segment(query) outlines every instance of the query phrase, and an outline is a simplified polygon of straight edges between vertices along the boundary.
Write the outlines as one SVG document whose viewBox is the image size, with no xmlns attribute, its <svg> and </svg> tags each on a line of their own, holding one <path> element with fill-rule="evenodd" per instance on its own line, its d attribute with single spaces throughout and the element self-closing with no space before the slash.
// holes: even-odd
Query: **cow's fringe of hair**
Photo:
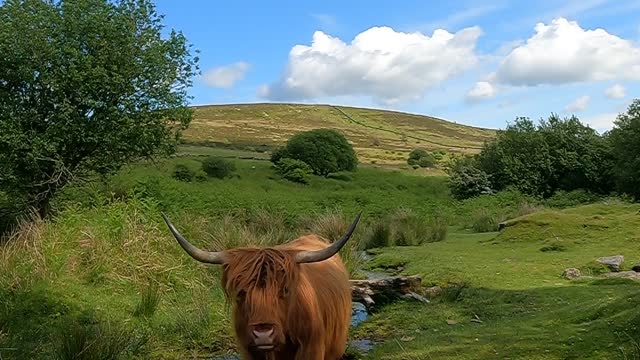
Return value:
<svg viewBox="0 0 640 360">
<path fill-rule="evenodd" d="M 223 279 L 223 285 L 225 289 L 225 295 L 229 297 L 237 295 L 235 291 L 242 290 L 249 292 L 257 287 L 262 288 L 283 290 L 288 287 L 290 288 L 294 283 L 297 275 L 295 259 L 290 253 L 275 248 L 252 249 L 243 248 L 245 249 L 229 250 L 227 253 L 229 259 L 227 262 L 228 267 L 226 275 Z"/>
</svg>

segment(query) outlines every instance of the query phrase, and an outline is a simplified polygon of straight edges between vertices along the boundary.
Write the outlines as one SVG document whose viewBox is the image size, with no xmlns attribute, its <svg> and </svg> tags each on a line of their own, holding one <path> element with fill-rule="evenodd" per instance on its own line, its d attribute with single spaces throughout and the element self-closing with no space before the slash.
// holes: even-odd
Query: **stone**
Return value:
<svg viewBox="0 0 640 360">
<path fill-rule="evenodd" d="M 565 279 L 572 280 L 580 278 L 582 276 L 580 270 L 576 268 L 566 268 L 562 274 L 562 275 Z"/>
<path fill-rule="evenodd" d="M 616 256 L 612 256 L 602 257 L 598 259 L 597 258 L 597 262 L 607 266 L 609 267 L 611 271 L 616 272 L 620 271 L 620 267 L 624 260 L 624 257 L 621 255 L 614 255 Z"/>
<path fill-rule="evenodd" d="M 438 286 L 434 286 L 426 289 L 424 291 L 425 296 L 432 299 L 438 296 L 442 293 L 442 288 Z"/>
<path fill-rule="evenodd" d="M 631 271 L 623 271 L 621 272 L 615 272 L 604 274 L 604 277 L 609 278 L 619 278 L 636 280 L 640 280 L 640 274 L 639 272 Z"/>
<path fill-rule="evenodd" d="M 640 272 L 640 263 L 635 264 L 632 268 L 632 270 L 636 272 Z"/>
</svg>

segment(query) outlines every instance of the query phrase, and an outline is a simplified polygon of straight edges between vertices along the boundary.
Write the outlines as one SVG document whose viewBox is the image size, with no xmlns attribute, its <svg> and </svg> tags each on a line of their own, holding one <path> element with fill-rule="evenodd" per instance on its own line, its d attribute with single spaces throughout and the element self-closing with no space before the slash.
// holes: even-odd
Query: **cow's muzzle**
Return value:
<svg viewBox="0 0 640 360">
<path fill-rule="evenodd" d="M 264 351 L 269 351 L 275 349 L 275 331 L 273 325 L 269 324 L 261 324 L 257 325 L 254 325 L 251 332 L 253 339 L 254 346 L 259 350 Z"/>
</svg>

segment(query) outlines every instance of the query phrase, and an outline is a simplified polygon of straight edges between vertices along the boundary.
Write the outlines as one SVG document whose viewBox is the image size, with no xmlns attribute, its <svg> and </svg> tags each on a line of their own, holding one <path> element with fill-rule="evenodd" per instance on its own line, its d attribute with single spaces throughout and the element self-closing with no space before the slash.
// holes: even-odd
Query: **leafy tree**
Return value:
<svg viewBox="0 0 640 360">
<path fill-rule="evenodd" d="M 562 120 L 556 115 L 552 115 L 546 121 L 542 119 L 538 129 L 549 149 L 552 171 L 548 180 L 548 185 L 552 192 L 559 190 L 570 191 L 577 189 L 583 189 L 599 193 L 609 193 L 613 188 L 613 183 L 611 172 L 613 165 L 613 156 L 606 138 L 601 136 L 593 129 L 583 124 L 574 116 Z"/>
<path fill-rule="evenodd" d="M 208 176 L 217 178 L 222 179 L 228 176 L 233 173 L 236 169 L 235 163 L 222 158 L 210 156 L 202 162 L 202 169 Z"/>
<path fill-rule="evenodd" d="M 634 99 L 627 109 L 626 113 L 619 114 L 609 135 L 609 137 L 615 158 L 614 163 L 614 172 L 616 185 L 619 191 L 632 195 L 636 200 L 640 200 L 640 99 Z"/>
<path fill-rule="evenodd" d="M 355 152 L 352 146 L 341 133 L 333 129 L 316 129 L 299 133 L 290 138 L 282 151 L 278 152 L 278 156 L 282 158 L 286 157 L 303 161 L 310 166 L 314 174 L 322 176 L 326 176 L 331 173 L 341 171 L 354 171 L 357 167 L 358 160 Z"/>
<path fill-rule="evenodd" d="M 163 38 L 161 20 L 151 0 L 67 0 L 55 1 L 33 0 L 7 0 L 0 5 L 0 186 L 14 202 L 36 207 L 43 216 L 47 214 L 51 198 L 73 179 L 84 178 L 92 173 L 107 174 L 117 170 L 129 161 L 173 153 L 181 132 L 187 127 L 192 117 L 192 112 L 187 106 L 187 90 L 198 71 L 198 57 L 192 57 L 191 47 L 181 33 L 173 31 Z"/>
<path fill-rule="evenodd" d="M 504 131 L 499 131 L 494 142 L 486 143 L 479 157 L 479 168 L 491 176 L 492 189 L 501 190 L 513 184 L 519 190 L 527 194 L 539 194 L 549 192 L 547 180 L 552 170 L 549 149 L 541 134 L 537 131 L 533 122 L 527 118 L 517 118 L 514 123 L 509 125 Z"/>
<path fill-rule="evenodd" d="M 606 140 L 592 129 L 584 125 L 574 116 L 562 119 L 553 113 L 547 120 L 541 120 L 537 128 L 529 118 L 518 118 L 503 131 L 498 132 L 496 140 L 485 145 L 478 158 L 478 167 L 491 176 L 492 187 L 497 190 L 512 186 L 526 194 L 548 197 L 558 190 L 570 191 L 577 189 L 584 189 L 605 194 L 612 189 L 611 173 L 612 161 L 612 153 Z"/>
</svg>

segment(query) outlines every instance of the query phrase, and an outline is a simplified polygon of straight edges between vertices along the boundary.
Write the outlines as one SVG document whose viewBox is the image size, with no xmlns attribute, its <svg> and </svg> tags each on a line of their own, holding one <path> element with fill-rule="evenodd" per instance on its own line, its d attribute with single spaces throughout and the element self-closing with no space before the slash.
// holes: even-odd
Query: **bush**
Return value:
<svg viewBox="0 0 640 360">
<path fill-rule="evenodd" d="M 208 179 L 208 175 L 201 169 L 199 169 L 195 174 L 195 180 L 199 182 L 202 182 L 207 180 Z"/>
<path fill-rule="evenodd" d="M 298 183 L 307 184 L 309 179 L 309 175 L 312 171 L 310 166 L 303 161 L 287 158 L 283 158 L 276 164 L 276 171 L 285 179 L 294 182 Z"/>
<path fill-rule="evenodd" d="M 328 174 L 340 171 L 354 171 L 357 167 L 358 160 L 355 152 L 352 146 L 340 132 L 332 129 L 315 129 L 294 135 L 287 143 L 286 147 L 281 150 L 276 150 L 272 156 L 272 162 L 278 163 L 283 158 L 289 158 L 299 160 L 308 164 L 314 174 L 322 176 L 327 176 Z"/>
<path fill-rule="evenodd" d="M 461 200 L 470 198 L 485 194 L 491 194 L 495 192 L 492 190 L 489 176 L 482 170 L 478 168 L 472 158 L 465 157 L 454 160 L 451 167 L 446 170 L 449 175 L 449 186 L 452 196 L 457 199 Z"/>
<path fill-rule="evenodd" d="M 214 157 L 210 156 L 202 162 L 202 169 L 208 176 L 223 179 L 227 177 L 233 173 L 236 169 L 235 163 L 231 161 L 222 158 Z"/>
<path fill-rule="evenodd" d="M 431 168 L 435 166 L 437 161 L 436 161 L 435 157 L 430 154 L 426 154 L 428 155 L 421 157 L 418 161 L 418 165 L 423 168 Z"/>
<path fill-rule="evenodd" d="M 286 149 L 283 147 L 279 147 L 273 151 L 270 157 L 270 160 L 273 164 L 277 164 L 282 158 L 286 157 Z"/>
<path fill-rule="evenodd" d="M 188 167 L 187 165 L 183 164 L 177 164 L 174 168 L 172 176 L 174 178 L 177 180 L 185 182 L 189 182 L 193 180 L 195 176 L 195 171 Z"/>
<path fill-rule="evenodd" d="M 426 151 L 422 149 L 414 149 L 414 150 L 410 152 L 409 156 L 407 161 L 408 165 L 418 165 L 420 159 L 429 155 L 430 154 Z"/>
</svg>

